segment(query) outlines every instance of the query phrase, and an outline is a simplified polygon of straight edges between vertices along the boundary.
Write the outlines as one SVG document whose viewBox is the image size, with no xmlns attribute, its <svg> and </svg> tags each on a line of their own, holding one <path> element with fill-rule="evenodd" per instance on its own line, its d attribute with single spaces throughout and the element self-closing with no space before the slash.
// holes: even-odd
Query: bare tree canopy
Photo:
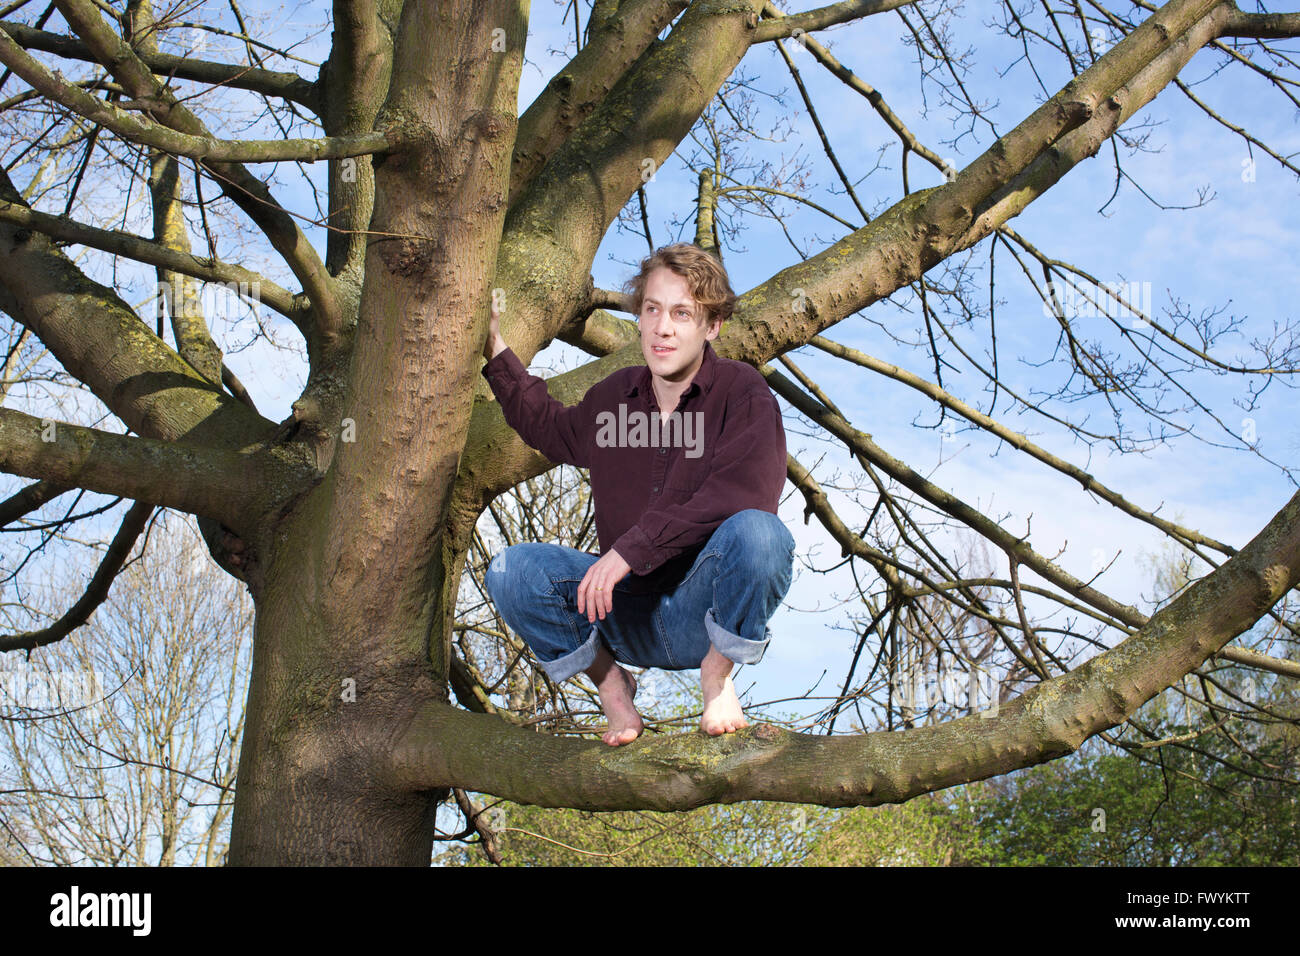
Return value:
<svg viewBox="0 0 1300 956">
<path fill-rule="evenodd" d="M 202 539 L 183 516 L 162 513 L 140 540 L 140 552 L 124 566 L 108 598 L 88 624 L 57 644 L 57 654 L 34 656 L 27 668 L 11 657 L 0 664 L 0 856 L 15 864 L 171 866 L 219 863 L 226 852 L 251 628 L 251 606 L 238 582 L 228 578 L 212 586 L 214 576 L 225 576 L 208 562 Z M 76 593 L 78 570 L 65 564 L 56 594 Z"/>
<path fill-rule="evenodd" d="M 1291 123 L 1300 104 L 1294 45 L 1300 14 L 1242 10 L 1229 0 L 1005 1 L 973 14 L 1014 58 L 1037 103 L 1000 129 L 952 25 L 961 8 L 948 0 L 849 0 L 785 13 L 766 0 L 596 0 L 566 4 L 341 0 L 282 17 L 240 1 L 17 0 L 0 5 L 0 307 L 9 323 L 4 408 L 0 409 L 0 470 L 23 479 L 0 509 L 29 552 L 5 569 L 14 583 L 52 534 L 70 540 L 120 503 L 126 509 L 82 600 L 0 638 L 0 649 L 27 653 L 71 635 L 105 598 L 154 508 L 196 515 L 215 561 L 246 584 L 255 606 L 252 662 L 232 820 L 231 863 L 429 863 L 439 802 L 472 791 L 554 808 L 670 810 L 755 799 L 840 806 L 888 803 L 1057 758 L 1129 721 L 1144 703 L 1193 674 L 1205 708 L 1260 712 L 1213 677 L 1226 662 L 1294 680 L 1296 630 L 1278 606 L 1300 581 L 1300 493 L 1234 544 L 1167 516 L 1147 488 L 1111 488 L 1070 448 L 1140 452 L 1181 434 L 1257 456 L 1295 483 L 1288 466 L 1223 420 L 1211 384 L 1225 378 L 1248 394 L 1290 389 L 1300 356 L 1289 316 L 1235 351 L 1233 322 L 1177 303 L 1164 315 L 1010 224 L 1088 158 L 1103 157 L 1125 181 L 1120 149 L 1143 147 L 1142 110 L 1167 89 L 1287 178 L 1275 204 L 1294 203 L 1295 152 L 1239 123 L 1192 74 L 1248 78 Z M 592 277 L 607 240 L 632 230 L 652 248 L 651 197 L 696 244 L 734 262 L 750 224 L 771 222 L 792 249 L 744 291 L 714 348 L 759 369 L 793 422 L 844 451 L 859 483 L 848 494 L 795 454 L 786 463 L 791 488 L 859 575 L 863 621 L 836 700 L 799 731 L 766 721 L 718 738 L 665 731 L 614 751 L 551 720 L 566 703 L 529 665 L 526 648 L 461 599 L 489 545 L 479 529 L 533 537 L 527 518 L 498 508 L 507 492 L 556 468 L 509 429 L 479 372 L 491 300 L 500 306 L 504 339 L 527 365 L 558 340 L 593 358 L 548 380 L 550 394 L 572 405 L 596 382 L 643 357 L 627 298 Z M 881 445 L 849 401 L 853 390 L 884 381 L 913 391 L 940 419 L 1004 445 L 1017 464 L 1058 474 L 1199 561 L 1195 578 L 1150 616 L 1030 541 L 1030 535 Z M 955 138 L 926 142 L 923 117 L 892 107 L 862 45 L 905 43 L 929 108 L 953 117 Z M 245 384 L 229 368 L 233 340 L 305 356 L 304 379 L 283 422 L 262 414 L 288 386 L 269 370 Z M 915 669 L 947 669 L 971 686 L 996 670 L 1001 687 L 978 713 L 951 700 L 927 713 L 901 690 Z M 548 57 L 530 47 L 548 16 L 572 34 L 566 62 L 521 109 L 521 78 Z M 1043 311 L 1034 324 L 997 324 L 994 255 L 1001 283 L 1026 282 Z M 1009 355 L 1036 355 L 1049 348 L 1060 376 L 1049 394 L 1020 392 Z M 851 94 L 858 117 L 819 110 L 811 72 Z M 887 732 L 834 733 L 837 718 L 863 706 L 885 712 Z M 836 368 L 840 389 L 816 381 L 791 354 L 805 345 Z M 911 343 L 912 369 L 858 347 L 889 336 Z M 1066 437 L 1041 444 L 1008 423 L 1013 408 Z M 476 660 L 465 629 L 498 642 L 499 673 Z M 778 142 L 795 110 L 814 132 L 792 153 Z M 834 148 L 867 122 L 879 155 Z M 1264 650 L 1231 644 L 1257 625 L 1270 631 Z M 768 105 L 777 67 L 793 94 Z M 1184 410 L 1209 423 L 1206 437 L 1185 424 Z M 833 339 L 870 325 L 876 338 Z"/>
</svg>

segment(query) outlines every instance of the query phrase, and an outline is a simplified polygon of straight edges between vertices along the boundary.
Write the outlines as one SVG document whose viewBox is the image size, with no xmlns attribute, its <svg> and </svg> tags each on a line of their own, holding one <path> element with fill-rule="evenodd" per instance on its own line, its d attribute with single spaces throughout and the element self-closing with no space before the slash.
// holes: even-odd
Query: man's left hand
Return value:
<svg viewBox="0 0 1300 956">
<path fill-rule="evenodd" d="M 597 617 L 603 619 L 612 610 L 614 585 L 630 572 L 630 565 L 615 551 L 611 549 L 600 557 L 589 569 L 579 585 L 577 594 L 578 612 L 588 617 L 590 623 L 594 623 Z"/>
</svg>

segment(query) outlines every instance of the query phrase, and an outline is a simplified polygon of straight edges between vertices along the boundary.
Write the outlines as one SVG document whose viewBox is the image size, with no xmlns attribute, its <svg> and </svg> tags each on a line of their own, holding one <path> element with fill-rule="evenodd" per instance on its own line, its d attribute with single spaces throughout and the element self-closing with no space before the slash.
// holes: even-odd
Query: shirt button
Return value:
<svg viewBox="0 0 1300 956">
<path fill-rule="evenodd" d="M 654 486 L 652 490 L 653 492 L 657 492 L 660 490 L 659 486 Z"/>
<path fill-rule="evenodd" d="M 661 449 L 659 450 L 659 454 L 662 455 L 666 454 L 666 449 Z"/>
<path fill-rule="evenodd" d="M 651 564 L 650 563 L 646 563 L 642 566 L 645 570 L 649 570 L 651 568 Z"/>
</svg>

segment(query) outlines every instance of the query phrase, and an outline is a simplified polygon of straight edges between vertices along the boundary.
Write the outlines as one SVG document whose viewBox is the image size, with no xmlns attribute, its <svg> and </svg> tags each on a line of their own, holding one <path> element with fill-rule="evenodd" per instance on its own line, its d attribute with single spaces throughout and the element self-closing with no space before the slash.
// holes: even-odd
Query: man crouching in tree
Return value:
<svg viewBox="0 0 1300 956">
<path fill-rule="evenodd" d="M 550 543 L 520 543 L 504 549 L 490 564 L 485 584 L 503 620 L 529 644 L 545 672 L 557 683 L 585 671 L 595 683 L 609 726 L 603 741 L 614 747 L 634 741 L 644 725 L 633 703 L 637 681 L 617 663 L 676 670 L 700 667 L 704 703 L 701 730 L 715 736 L 748 726 L 730 676 L 734 663 L 758 663 L 772 636 L 766 625 L 791 583 L 794 539 L 776 514 L 786 471 L 786 443 L 779 407 L 761 375 L 745 363 L 717 357 L 710 345 L 737 301 L 720 261 L 696 246 L 680 243 L 657 249 L 627 286 L 638 318 L 645 365 L 621 369 L 590 388 L 577 406 L 567 407 L 550 396 L 543 380 L 528 373 L 501 337 L 494 301 L 483 370 L 509 424 L 530 445 L 553 461 L 588 468 L 601 556 Z"/>
</svg>

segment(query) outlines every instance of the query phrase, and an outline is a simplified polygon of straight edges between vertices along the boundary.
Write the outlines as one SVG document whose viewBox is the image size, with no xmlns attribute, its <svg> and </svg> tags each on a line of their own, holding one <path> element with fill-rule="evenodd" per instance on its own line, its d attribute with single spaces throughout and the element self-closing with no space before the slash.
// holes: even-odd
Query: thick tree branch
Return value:
<svg viewBox="0 0 1300 956">
<path fill-rule="evenodd" d="M 1118 724 L 1248 628 L 1300 580 L 1300 492 L 1239 553 L 1151 618 L 1138 633 L 1070 672 L 1047 681 L 994 711 L 906 731 L 837 737 L 797 734 L 762 724 L 713 739 L 701 734 L 665 735 L 613 749 L 601 743 L 549 738 L 515 728 L 493 717 L 462 712 L 442 703 L 426 703 L 391 745 L 388 772 L 393 782 L 415 790 L 454 785 L 528 804 L 596 810 L 636 809 L 685 810 L 710 803 L 760 799 L 844 806 L 902 802 L 920 794 L 1022 768 L 1071 753 L 1088 738 Z"/>
<path fill-rule="evenodd" d="M 159 317 L 164 307 L 168 315 L 178 354 L 208 380 L 217 383 L 222 381 L 223 356 L 211 334 L 203 311 L 199 285 L 189 277 L 165 268 L 156 268 L 155 275 L 160 293 L 156 305 Z M 179 183 L 179 164 L 176 158 L 160 151 L 151 151 L 150 160 L 151 169 L 148 184 L 153 210 L 155 240 L 165 247 L 187 255 L 190 249 L 189 238 L 182 211 Z"/>
<path fill-rule="evenodd" d="M 160 328 L 163 310 L 168 313 L 177 351 L 186 361 L 209 381 L 221 383 L 224 365 L 222 353 L 212 336 L 205 317 L 197 284 L 189 277 L 164 267 L 157 267 L 155 273 L 160 294 L 157 298 L 156 311 Z M 188 254 L 191 248 L 181 200 L 180 165 L 177 158 L 159 150 L 149 152 L 150 171 L 148 185 L 153 214 L 153 236 L 155 241 L 169 249 Z M 156 52 L 157 45 L 152 0 L 132 0 L 128 6 L 129 40 L 140 55 Z"/>
<path fill-rule="evenodd" d="M 1287 38 L 1300 36 L 1300 13 L 1248 13 L 1235 9 L 1232 15 L 1223 26 L 1220 36 L 1228 36 L 1248 38 Z"/>
<path fill-rule="evenodd" d="M 717 256 L 721 255 L 716 239 L 715 215 L 718 197 L 718 193 L 715 184 L 715 170 L 707 167 L 700 170 L 698 177 L 696 208 L 696 230 L 694 242 L 699 247 Z"/>
<path fill-rule="evenodd" d="M 635 322 L 615 316 L 602 308 L 593 311 L 583 320 L 563 330 L 560 335 L 561 340 L 575 346 L 596 357 L 603 357 L 639 340 L 639 331 Z"/>
<path fill-rule="evenodd" d="M 142 54 L 142 59 L 152 72 L 163 76 L 246 90 L 295 102 L 315 112 L 320 112 L 319 93 L 317 85 L 291 72 L 281 72 L 155 52 Z M 66 59 L 94 62 L 96 58 L 86 44 L 76 39 L 33 28 L 24 24 L 0 21 L 0 30 L 9 34 L 17 44 L 26 49 L 55 54 Z"/>
<path fill-rule="evenodd" d="M 89 280 L 45 235 L 0 219 L 0 280 L 7 312 L 38 336 L 67 372 L 83 383 L 134 432 L 151 438 L 184 440 L 216 447 L 239 448 L 267 438 L 276 427 L 202 377 L 140 321 L 139 317 L 114 291 Z M 0 200 L 8 200 L 10 210 L 23 208 L 21 198 L 0 169 Z"/>
<path fill-rule="evenodd" d="M 627 0 L 606 18 L 592 20 L 589 41 L 560 72 L 556 74 L 520 118 L 512 162 L 509 202 L 513 203 L 569 135 L 593 110 L 669 22 L 688 5 L 686 0 Z"/>
<path fill-rule="evenodd" d="M 502 333 L 525 362 L 572 320 L 587 302 L 590 265 L 611 221 L 688 134 L 694 122 L 746 52 L 762 0 L 696 0 L 681 17 L 666 40 L 651 47 L 560 146 L 510 208 L 497 265 L 497 284 L 507 291 L 507 307 L 502 314 Z"/>
<path fill-rule="evenodd" d="M 335 0 L 333 45 L 328 59 L 321 69 L 319 84 L 323 92 L 321 116 L 325 132 L 332 136 L 355 136 L 371 132 L 390 87 L 393 55 L 393 32 L 401 13 L 403 0 Z M 349 164 L 330 164 L 328 185 L 330 229 L 327 240 L 326 262 L 332 276 L 340 277 L 359 293 L 363 273 L 370 220 L 374 205 L 375 174 L 373 164 L 364 158 Z"/>
<path fill-rule="evenodd" d="M 275 459 L 256 448 L 237 451 L 116 434 L 36 417 L 11 409 L 0 409 L 0 471 L 172 508 L 218 519 L 231 526 L 243 523 L 240 519 L 270 504 L 264 499 L 290 475 Z M 241 495 L 231 495 L 231 487 L 244 489 Z"/>
</svg>

